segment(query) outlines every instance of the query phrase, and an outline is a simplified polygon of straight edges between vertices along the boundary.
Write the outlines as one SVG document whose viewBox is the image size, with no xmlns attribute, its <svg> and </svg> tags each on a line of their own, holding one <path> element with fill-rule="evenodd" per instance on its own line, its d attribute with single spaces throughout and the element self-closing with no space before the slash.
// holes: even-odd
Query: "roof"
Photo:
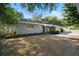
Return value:
<svg viewBox="0 0 79 59">
<path fill-rule="evenodd" d="M 18 23 L 29 24 L 33 24 L 38 25 L 49 26 L 55 26 L 59 27 L 61 26 L 49 24 L 38 23 L 32 22 L 21 21 Z"/>
</svg>

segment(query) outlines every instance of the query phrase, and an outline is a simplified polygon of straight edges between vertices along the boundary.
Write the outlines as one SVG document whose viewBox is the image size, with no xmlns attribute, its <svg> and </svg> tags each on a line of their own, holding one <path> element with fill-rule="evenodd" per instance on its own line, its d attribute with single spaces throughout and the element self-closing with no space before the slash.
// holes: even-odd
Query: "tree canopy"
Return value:
<svg viewBox="0 0 79 59">
<path fill-rule="evenodd" d="M 65 22 L 66 20 L 69 25 L 78 24 L 79 23 L 79 19 L 78 21 L 79 17 L 79 13 L 78 15 L 76 6 L 73 6 L 73 4 L 69 3 L 70 4 L 66 3 L 65 6 L 64 11 L 66 12 L 64 14 L 65 18 Z"/>
<path fill-rule="evenodd" d="M 56 25 L 61 25 L 61 20 L 59 19 L 55 16 L 48 16 L 48 23 Z"/>
<path fill-rule="evenodd" d="M 0 22 L 1 24 L 5 24 L 9 25 L 14 24 L 18 22 L 19 19 L 20 21 L 20 19 L 22 15 L 22 14 L 18 12 L 12 8 L 11 9 L 10 4 L 2 3 L 0 3 Z M 21 8 L 27 8 L 29 12 L 33 12 L 34 10 L 38 8 L 39 9 L 43 9 L 44 10 L 48 9 L 50 12 L 55 9 L 55 4 L 53 3 L 21 3 L 19 4 L 23 7 Z"/>
<path fill-rule="evenodd" d="M 20 21 L 21 14 L 17 12 L 17 11 L 12 8 L 11 8 L 9 4 L 5 4 L 1 3 L 0 6 L 0 24 L 7 25 L 9 25 L 14 24 L 18 22 L 19 19 Z"/>
<path fill-rule="evenodd" d="M 41 14 L 39 14 L 35 13 L 32 18 L 33 23 L 34 22 L 36 22 L 40 23 L 42 20 L 40 19 L 44 16 Z"/>
<path fill-rule="evenodd" d="M 56 3 L 20 3 L 20 4 L 23 8 L 27 8 L 29 12 L 32 12 L 36 10 L 36 9 L 49 10 L 50 13 L 51 11 L 56 9 L 57 5 L 56 7 Z"/>
<path fill-rule="evenodd" d="M 60 21 L 63 21 L 59 19 L 55 16 L 51 16 L 43 17 L 42 19 L 41 15 L 36 15 L 38 16 L 34 16 L 34 20 L 36 21 L 33 22 L 43 23 L 56 25 L 62 25 L 62 22 Z"/>
</svg>

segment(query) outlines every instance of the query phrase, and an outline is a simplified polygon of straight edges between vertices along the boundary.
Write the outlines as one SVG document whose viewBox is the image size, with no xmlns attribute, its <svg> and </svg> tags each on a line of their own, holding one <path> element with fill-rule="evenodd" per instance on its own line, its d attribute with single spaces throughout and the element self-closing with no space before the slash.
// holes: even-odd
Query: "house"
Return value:
<svg viewBox="0 0 79 59">
<path fill-rule="evenodd" d="M 49 27 L 51 27 L 55 26 L 57 31 L 61 32 L 60 31 L 60 26 L 48 24 L 44 24 L 31 22 L 22 21 L 18 23 L 19 24 L 14 25 L 9 28 L 9 33 L 11 33 L 15 32 L 17 36 L 18 35 L 31 34 L 37 34 L 44 33 L 48 33 L 49 31 Z"/>
</svg>

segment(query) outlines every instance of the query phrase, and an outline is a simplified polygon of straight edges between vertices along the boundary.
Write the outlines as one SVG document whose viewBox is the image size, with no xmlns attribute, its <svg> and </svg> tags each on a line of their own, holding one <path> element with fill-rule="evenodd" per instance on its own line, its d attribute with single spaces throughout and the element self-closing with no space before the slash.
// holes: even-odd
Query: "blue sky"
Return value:
<svg viewBox="0 0 79 59">
<path fill-rule="evenodd" d="M 40 10 L 36 10 L 37 13 L 43 14 L 44 18 L 46 16 L 56 16 L 61 19 L 62 17 L 63 19 L 63 9 L 64 5 L 61 3 L 60 5 L 59 3 L 57 9 L 53 11 L 50 13 L 49 14 L 48 10 L 44 11 Z M 24 18 L 32 18 L 33 14 L 33 13 L 28 12 L 27 9 L 28 8 L 21 8 L 20 4 L 18 2 L 15 6 L 15 4 L 11 4 L 11 7 L 18 11 L 18 12 L 22 12 L 24 16 Z"/>
</svg>

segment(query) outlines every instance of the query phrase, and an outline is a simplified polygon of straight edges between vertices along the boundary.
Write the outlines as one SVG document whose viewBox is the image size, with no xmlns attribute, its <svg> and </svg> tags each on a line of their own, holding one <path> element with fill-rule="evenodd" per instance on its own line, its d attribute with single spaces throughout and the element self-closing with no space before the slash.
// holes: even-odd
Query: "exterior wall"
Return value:
<svg viewBox="0 0 79 59">
<path fill-rule="evenodd" d="M 16 26 L 13 25 L 9 27 L 8 31 L 9 33 L 16 32 Z"/>
<path fill-rule="evenodd" d="M 16 36 L 17 35 L 30 34 L 35 34 L 44 33 L 48 33 L 50 31 L 48 30 L 50 26 L 49 25 L 45 26 L 40 24 L 37 24 L 33 23 L 35 24 L 31 23 L 19 23 L 15 25 L 10 27 L 9 29 L 9 33 L 15 32 L 14 33 L 16 32 Z M 54 26 L 56 27 L 56 31 L 60 31 L 60 27 L 58 26 Z"/>
<path fill-rule="evenodd" d="M 43 29 L 41 25 L 33 25 L 33 24 L 29 26 L 29 24 L 17 24 L 16 27 L 16 34 L 20 34 L 18 35 L 25 34 L 32 34 L 39 33 L 43 33 Z"/>
</svg>

